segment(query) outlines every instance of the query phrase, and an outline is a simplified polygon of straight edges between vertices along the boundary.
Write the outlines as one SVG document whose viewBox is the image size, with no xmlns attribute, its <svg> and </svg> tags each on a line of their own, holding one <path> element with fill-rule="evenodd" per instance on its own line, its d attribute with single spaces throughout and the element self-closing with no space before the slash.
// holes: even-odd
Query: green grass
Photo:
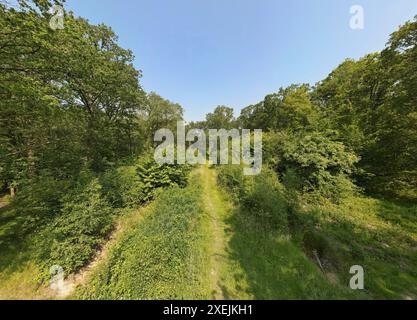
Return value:
<svg viewBox="0 0 417 320">
<path fill-rule="evenodd" d="M 315 264 L 307 258 L 302 250 L 293 243 L 288 234 L 283 234 L 280 228 L 274 228 L 246 210 L 232 205 L 226 198 L 230 196 L 223 193 L 220 199 L 215 200 L 222 209 L 218 211 L 223 224 L 227 245 L 225 256 L 222 260 L 221 285 L 225 299 L 261 299 L 265 300 L 286 299 L 346 299 L 365 298 L 360 293 L 354 292 L 345 286 L 331 283 Z"/>
<path fill-rule="evenodd" d="M 315 264 L 306 257 L 301 249 L 293 243 L 289 237 L 278 234 L 253 219 L 244 212 L 237 212 L 227 221 L 230 227 L 229 234 L 230 238 L 229 253 L 231 263 L 228 272 L 234 270 L 235 277 L 228 289 L 230 298 L 247 298 L 273 300 L 278 299 L 352 299 L 365 297 L 350 290 L 345 286 L 331 283 Z"/>
<path fill-rule="evenodd" d="M 88 279 L 71 298 L 80 299 L 264 299 L 412 299 L 417 297 L 417 205 L 401 203 L 361 196 L 351 196 L 338 204 L 326 203 L 322 205 L 301 203 L 298 212 L 292 213 L 289 233 L 286 228 L 276 228 L 237 202 L 232 202 L 230 194 L 217 184 L 217 170 L 201 167 L 191 174 L 189 185 L 185 188 L 174 188 L 163 191 L 153 204 L 140 214 L 124 215 L 120 219 L 123 225 L 106 254 L 89 275 Z M 48 299 L 54 297 L 48 288 L 39 284 L 35 277 L 40 271 L 33 256 L 29 240 L 18 236 L 21 223 L 18 213 L 11 207 L 4 206 L 0 210 L 0 299 Z M 349 270 L 352 265 L 362 265 L 365 271 L 365 291 L 354 291 L 348 288 L 350 276 Z M 313 252 L 317 253 L 325 272 L 320 269 Z"/>
<path fill-rule="evenodd" d="M 353 265 L 361 265 L 365 271 L 365 290 L 374 299 L 402 299 L 417 298 L 417 206 L 412 204 L 399 203 L 367 197 L 351 197 L 346 199 L 340 205 L 328 204 L 318 206 L 306 205 L 299 215 L 304 224 L 305 237 L 304 242 L 308 249 L 314 248 L 327 263 L 328 269 L 339 274 L 342 283 L 349 283 L 349 268 Z"/>
<path fill-rule="evenodd" d="M 203 167 L 193 172 L 188 188 L 165 191 L 143 218 L 126 233 L 110 251 L 108 257 L 96 270 L 87 285 L 79 289 L 74 298 L 81 299 L 299 299 L 356 298 L 362 296 L 338 284 L 331 283 L 315 264 L 309 260 L 297 246 L 291 242 L 289 237 L 271 229 L 246 212 L 242 211 L 226 199 L 227 195 L 218 188 L 216 180 L 216 171 Z"/>
<path fill-rule="evenodd" d="M 89 299 L 205 299 L 210 298 L 209 270 L 210 262 L 208 243 L 207 218 L 201 205 L 201 186 L 199 172 L 194 172 L 191 177 L 189 186 L 183 189 L 175 188 L 163 192 L 156 202 L 152 210 L 129 232 L 112 249 L 106 262 L 97 269 L 89 284 L 85 287 L 80 289 L 76 298 Z"/>
<path fill-rule="evenodd" d="M 19 229 L 21 228 L 23 221 L 19 216 L 17 212 L 8 206 L 9 199 L 3 197 L 2 206 L 0 209 L 0 300 L 23 299 L 45 299 L 50 297 L 50 292 L 45 288 L 40 286 L 36 278 L 39 273 L 39 269 L 33 259 L 30 248 L 26 238 L 19 236 Z"/>
<path fill-rule="evenodd" d="M 243 285 L 236 281 L 232 296 L 238 297 L 243 288 L 249 293 L 245 297 L 253 297 L 265 299 L 286 298 L 345 298 L 396 299 L 417 299 L 417 204 L 368 197 L 349 195 L 336 204 L 322 199 L 319 203 L 306 194 L 299 197 L 291 196 L 293 204 L 287 214 L 290 227 L 290 234 L 276 232 L 269 221 L 264 221 L 252 211 L 247 209 L 247 198 L 252 196 L 243 180 L 232 174 L 235 170 L 224 167 L 219 170 L 220 181 L 228 190 L 240 195 L 243 200 L 234 201 L 241 206 L 228 215 L 229 244 L 233 259 L 237 261 L 229 270 L 241 270 L 240 275 Z M 353 265 L 361 265 L 365 272 L 365 290 L 359 292 L 347 291 L 351 277 L 350 270 Z M 262 210 L 269 207 L 262 204 L 271 202 L 264 191 L 264 201 L 258 201 L 257 209 Z M 324 275 L 336 285 L 331 289 L 322 279 Z M 318 275 L 314 270 L 319 264 L 321 270 Z"/>
</svg>

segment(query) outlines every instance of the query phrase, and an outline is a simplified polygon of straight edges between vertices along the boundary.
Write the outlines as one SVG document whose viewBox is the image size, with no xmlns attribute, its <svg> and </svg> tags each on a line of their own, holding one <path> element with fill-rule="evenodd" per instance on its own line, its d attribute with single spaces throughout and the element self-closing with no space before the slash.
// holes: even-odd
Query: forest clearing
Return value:
<svg viewBox="0 0 417 320">
<path fill-rule="evenodd" d="M 349 248 L 349 238 L 355 236 L 353 229 L 345 229 L 344 238 L 336 238 L 341 226 L 325 226 L 329 223 L 323 217 L 319 224 L 325 228 L 322 234 L 316 234 L 314 241 L 324 241 L 315 248 L 320 251 L 321 263 L 325 265 L 325 270 L 317 263 L 311 251 L 305 247 L 314 243 L 301 244 L 291 239 L 291 235 L 272 229 L 268 225 L 255 220 L 242 208 L 228 200 L 217 181 L 217 169 L 202 166 L 192 171 L 188 188 L 164 191 L 154 203 L 142 210 L 135 210 L 120 219 L 121 228 L 115 232 L 104 255 L 100 254 L 89 270 L 81 269 L 82 282 L 78 273 L 64 284 L 63 291 L 70 284 L 71 288 L 62 294 L 59 290 L 52 290 L 46 286 L 38 286 L 31 276 L 37 271 L 30 258 L 22 259 L 19 266 L 13 265 L 13 269 L 3 269 L 0 290 L 0 299 L 63 299 L 234 299 L 334 299 L 395 298 L 414 299 L 417 293 L 412 288 L 416 278 L 404 278 L 401 283 L 396 283 L 395 270 L 397 266 L 387 261 L 380 263 L 374 253 L 378 249 L 385 255 L 392 251 L 391 247 L 401 240 L 400 234 L 407 230 L 406 224 L 417 222 L 395 214 L 400 207 L 370 199 L 350 199 L 330 215 L 344 214 L 340 222 L 353 220 L 349 213 L 354 202 L 361 201 L 362 205 L 356 207 L 357 229 L 363 224 L 363 231 L 371 230 L 375 233 L 371 238 L 381 231 L 385 240 L 382 246 L 375 240 L 357 238 L 356 242 L 367 241 L 368 248 L 364 260 L 343 261 L 343 253 L 333 248 Z M 367 278 L 366 293 L 350 290 L 348 286 L 349 270 L 339 266 L 359 262 L 374 270 Z M 402 261 L 404 275 L 414 271 L 415 256 L 410 246 L 410 256 Z M 327 232 L 336 232 L 335 241 L 319 239 Z M 403 296 L 387 289 L 390 285 L 397 285 Z M 403 225 L 386 222 L 386 216 L 397 222 L 401 218 Z M 385 216 L 380 217 L 377 210 L 385 205 Z M 417 236 L 415 228 L 409 241 L 415 241 Z M 398 233 L 398 237 L 387 238 L 388 233 Z M 409 211 L 409 217 L 414 219 L 414 212 Z"/>
<path fill-rule="evenodd" d="M 299 83 L 281 87 L 258 102 L 237 110 L 221 104 L 199 121 L 186 121 L 184 107 L 142 87 L 143 78 L 132 51 L 121 47 L 117 34 L 105 24 L 95 24 L 67 10 L 62 28 L 54 24 L 64 16 L 56 15 L 56 5 L 64 11 L 65 1 L 19 0 L 13 5 L 0 1 L 0 300 L 391 300 L 417 300 L 417 16 L 391 32 L 384 49 L 356 59 L 346 59 L 323 79 L 314 83 Z M 224 132 L 224 139 L 212 133 Z"/>
</svg>

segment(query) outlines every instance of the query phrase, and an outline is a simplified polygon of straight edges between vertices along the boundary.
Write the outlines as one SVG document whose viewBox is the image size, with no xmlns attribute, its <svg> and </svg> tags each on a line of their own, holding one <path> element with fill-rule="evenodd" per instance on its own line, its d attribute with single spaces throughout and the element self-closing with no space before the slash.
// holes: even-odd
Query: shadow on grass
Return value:
<svg viewBox="0 0 417 320">
<path fill-rule="evenodd" d="M 379 218 L 387 222 L 397 225 L 411 233 L 417 234 L 417 204 L 408 202 L 392 202 L 380 199 L 378 198 L 376 208 L 376 213 Z"/>
<path fill-rule="evenodd" d="M 331 269 L 335 269 L 343 283 L 348 283 L 350 277 L 349 270 L 352 265 L 361 265 L 365 272 L 365 289 L 373 299 L 403 299 L 417 297 L 417 244 L 415 231 L 417 226 L 415 216 L 403 207 L 378 200 L 358 198 L 335 209 L 316 209 L 300 215 L 305 227 L 304 244 L 308 251 L 316 250 L 323 261 L 328 261 Z"/>
<path fill-rule="evenodd" d="M 229 253 L 230 259 L 236 260 L 244 271 L 244 275 L 236 275 L 235 277 L 245 276 L 248 285 L 246 289 L 241 288 L 256 299 L 272 300 L 277 299 L 339 299 L 354 298 L 358 295 L 339 285 L 330 283 L 316 265 L 310 261 L 298 247 L 293 244 L 288 236 L 278 234 L 269 228 L 267 223 L 260 222 L 246 212 L 235 211 L 226 222 L 232 232 L 229 244 Z M 242 279 L 235 279 L 236 284 Z"/>
<path fill-rule="evenodd" d="M 24 219 L 20 218 L 15 210 L 14 210 L 12 205 L 8 205 L 7 207 L 3 207 L 0 213 L 0 274 L 1 278 L 4 278 L 16 272 L 23 271 L 26 267 L 26 265 L 31 259 L 30 251 L 27 238 L 21 231 L 24 224 Z"/>
</svg>

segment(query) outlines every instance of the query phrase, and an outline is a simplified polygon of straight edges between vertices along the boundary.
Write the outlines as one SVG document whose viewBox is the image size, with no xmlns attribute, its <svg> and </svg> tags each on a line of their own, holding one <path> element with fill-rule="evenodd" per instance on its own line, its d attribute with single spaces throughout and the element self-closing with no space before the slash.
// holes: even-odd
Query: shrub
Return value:
<svg viewBox="0 0 417 320">
<path fill-rule="evenodd" d="M 176 187 L 174 186 L 186 187 L 188 175 L 191 167 L 187 165 L 158 165 L 153 159 L 149 160 L 143 159 L 137 165 L 137 172 L 143 184 L 143 192 L 145 196 L 144 201 L 152 200 L 161 190 L 163 188 Z"/>
<path fill-rule="evenodd" d="M 68 191 L 71 185 L 70 181 L 59 180 L 46 173 L 44 173 L 39 176 L 31 180 L 22 181 L 19 188 L 17 195 L 13 202 L 12 210 L 16 211 L 22 224 L 19 227 L 19 236 L 25 235 L 36 230 L 42 225 L 59 214 L 63 204 L 63 198 Z"/>
<path fill-rule="evenodd" d="M 274 169 L 277 169 L 283 153 L 283 148 L 284 142 L 288 139 L 287 135 L 281 132 L 264 132 L 262 140 L 262 157 L 263 163 Z"/>
<path fill-rule="evenodd" d="M 61 265 L 67 274 L 80 268 L 91 259 L 95 251 L 112 229 L 113 215 L 113 211 L 106 200 L 102 197 L 101 188 L 97 179 L 93 179 L 88 183 L 84 185 L 81 184 L 64 198 L 64 204 L 60 215 L 57 217 L 46 226 L 35 240 L 37 247 L 36 255 L 41 265 L 45 266 L 45 273 L 53 265 Z"/>
<path fill-rule="evenodd" d="M 103 187 L 103 192 L 106 197 L 112 206 L 119 208 L 132 208 L 141 204 L 146 197 L 144 188 L 144 184 L 137 172 L 137 166 L 124 166 L 109 170 L 100 177 L 100 181 Z"/>
<path fill-rule="evenodd" d="M 359 159 L 355 154 L 348 151 L 342 143 L 334 141 L 320 133 L 316 132 L 292 135 L 288 135 L 286 139 L 282 140 L 282 145 L 277 148 L 280 153 L 277 168 L 278 172 L 283 176 L 290 172 L 298 177 L 299 191 L 326 198 L 334 202 L 338 202 L 341 198 L 348 194 L 351 194 L 357 189 L 349 178 L 354 169 L 354 165 Z"/>
<path fill-rule="evenodd" d="M 233 198 L 235 202 L 241 205 L 245 212 L 257 217 L 261 221 L 265 222 L 274 226 L 283 232 L 288 232 L 288 219 L 287 221 L 288 207 L 284 187 L 280 184 L 274 171 L 268 168 L 264 167 L 259 175 L 251 176 L 244 176 L 241 166 L 220 166 L 218 170 L 218 178 L 219 184 L 227 190 Z"/>
<path fill-rule="evenodd" d="M 131 166 L 124 166 L 109 170 L 101 176 L 100 181 L 103 186 L 103 193 L 114 207 L 121 208 L 134 208 L 153 199 L 163 188 L 178 186 L 183 187 L 187 184 L 187 179 L 190 168 L 189 166 L 159 165 L 152 159 L 148 158 L 139 159 L 137 163 Z"/>
<path fill-rule="evenodd" d="M 242 201 L 243 206 L 253 215 L 258 216 L 260 219 L 264 219 L 273 224 L 277 228 L 284 233 L 288 232 L 288 207 L 286 199 L 284 187 L 279 182 L 275 173 L 271 169 L 263 168 L 261 174 L 247 178 L 249 186 L 246 191 Z"/>
<path fill-rule="evenodd" d="M 223 166 L 218 166 L 218 180 L 219 184 L 227 190 L 230 194 L 232 198 L 235 202 L 239 202 L 243 197 L 245 193 L 245 181 L 241 166 L 232 166 L 234 165 L 227 166 L 221 165 Z"/>
</svg>

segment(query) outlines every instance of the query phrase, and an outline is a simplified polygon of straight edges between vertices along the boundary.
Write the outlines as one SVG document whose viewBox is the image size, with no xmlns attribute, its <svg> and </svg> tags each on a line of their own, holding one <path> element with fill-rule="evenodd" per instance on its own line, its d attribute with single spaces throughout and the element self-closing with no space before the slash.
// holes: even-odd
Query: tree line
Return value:
<svg viewBox="0 0 417 320">
<path fill-rule="evenodd" d="M 24 181 L 46 174 L 58 179 L 65 179 L 78 175 L 84 168 L 100 173 L 124 159 L 134 158 L 149 151 L 153 144 L 153 134 L 160 128 L 174 128 L 177 121 L 183 119 L 183 110 L 181 106 L 164 99 L 155 93 L 145 93 L 140 84 L 141 72 L 133 67 L 133 53 L 118 46 L 117 35 L 106 25 L 94 25 L 70 12 L 66 13 L 64 30 L 53 30 L 49 27 L 50 9 L 53 4 L 62 5 L 62 1 L 34 0 L 19 0 L 14 7 L 0 1 L 0 107 L 0 187 L 14 193 Z M 298 141 L 307 135 L 342 144 L 345 150 L 356 157 L 353 176 L 358 184 L 373 192 L 408 195 L 417 187 L 417 112 L 416 107 L 417 75 L 417 19 L 406 23 L 391 35 L 387 45 L 381 52 L 370 54 L 357 61 L 348 59 L 331 72 L 329 76 L 315 85 L 301 84 L 291 85 L 265 97 L 263 101 L 243 109 L 238 117 L 234 117 L 232 108 L 220 106 L 203 121 L 189 124 L 190 127 L 209 128 L 233 128 L 262 129 L 268 133 L 281 133 Z"/>
<path fill-rule="evenodd" d="M 370 54 L 358 60 L 347 59 L 331 72 L 328 77 L 313 86 L 308 84 L 295 84 L 268 95 L 260 102 L 243 109 L 238 117 L 234 117 L 232 107 L 220 106 L 206 116 L 206 121 L 193 123 L 192 127 L 217 128 L 226 128 L 239 127 L 247 129 L 264 129 L 267 139 L 275 134 L 276 145 L 265 151 L 277 155 L 287 141 L 291 141 L 293 149 L 304 140 L 315 140 L 314 146 L 304 149 L 306 156 L 322 149 L 317 155 L 331 157 L 325 144 L 339 143 L 348 154 L 343 154 L 337 162 L 352 162 L 350 169 L 355 182 L 368 191 L 393 196 L 415 198 L 417 186 L 417 78 L 417 16 L 413 21 L 407 22 L 391 35 L 385 48 L 380 52 Z M 306 165 L 307 159 L 301 159 L 298 164 L 302 167 Z M 285 156 L 281 154 L 276 161 L 280 161 Z M 276 134 L 281 134 L 281 138 L 277 138 Z"/>
<path fill-rule="evenodd" d="M 17 7 L 10 6 L 3 0 L 0 4 L 0 184 L 14 193 L 25 180 L 44 174 L 63 179 L 76 175 L 85 168 L 100 172 L 122 159 L 138 156 L 151 145 L 152 134 L 157 128 L 169 126 L 184 116 L 182 107 L 164 99 L 155 93 L 145 93 L 140 84 L 141 72 L 134 68 L 132 51 L 121 48 L 117 43 L 117 35 L 106 25 L 94 25 L 70 12 L 66 12 L 64 30 L 53 30 L 49 27 L 50 9 L 53 4 L 63 5 L 61 1 L 36 0 L 32 1 L 18 0 Z"/>
</svg>

